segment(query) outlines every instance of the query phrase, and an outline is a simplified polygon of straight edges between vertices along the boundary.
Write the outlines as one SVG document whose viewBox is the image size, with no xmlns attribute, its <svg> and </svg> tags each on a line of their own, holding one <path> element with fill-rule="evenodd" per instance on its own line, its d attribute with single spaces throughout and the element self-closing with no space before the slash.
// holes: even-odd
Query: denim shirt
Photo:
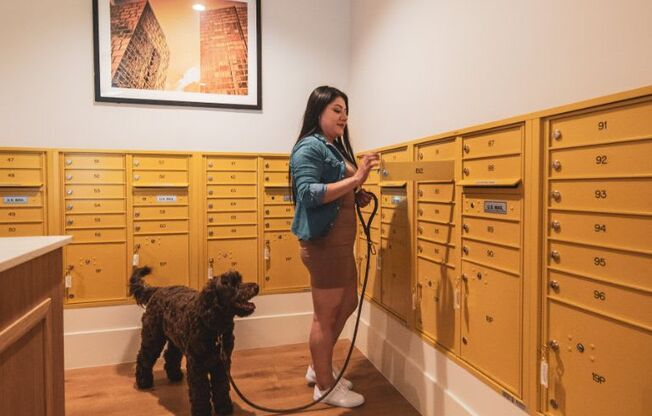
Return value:
<svg viewBox="0 0 652 416">
<path fill-rule="evenodd" d="M 292 226 L 292 232 L 301 240 L 311 240 L 325 235 L 332 225 L 340 209 L 340 199 L 326 203 L 322 203 L 329 183 L 336 182 L 344 178 L 346 167 L 343 157 L 337 149 L 320 134 L 313 134 L 304 138 L 295 145 L 290 156 L 290 165 L 296 201 L 295 213 Z"/>
</svg>

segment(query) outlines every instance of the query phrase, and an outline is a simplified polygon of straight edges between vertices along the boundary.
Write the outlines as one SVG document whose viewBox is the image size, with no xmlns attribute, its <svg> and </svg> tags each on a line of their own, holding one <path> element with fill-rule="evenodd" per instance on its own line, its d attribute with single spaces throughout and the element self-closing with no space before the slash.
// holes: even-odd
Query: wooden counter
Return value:
<svg viewBox="0 0 652 416">
<path fill-rule="evenodd" d="M 72 239 L 68 236 L 50 236 L 46 237 L 28 237 L 0 238 L 0 415 L 15 415 L 28 416 L 35 415 L 64 416 L 63 321 L 62 302 L 63 298 L 62 257 L 62 247 Z"/>
</svg>

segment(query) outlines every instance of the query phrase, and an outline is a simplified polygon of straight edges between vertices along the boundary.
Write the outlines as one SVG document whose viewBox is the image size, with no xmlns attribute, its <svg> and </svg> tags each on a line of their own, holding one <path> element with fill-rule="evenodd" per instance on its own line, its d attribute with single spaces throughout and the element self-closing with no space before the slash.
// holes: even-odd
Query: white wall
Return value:
<svg viewBox="0 0 652 416">
<path fill-rule="evenodd" d="M 350 104 L 352 134 L 360 149 L 367 149 L 440 133 L 447 131 L 652 84 L 652 3 L 648 0 L 531 0 L 460 1 L 428 0 L 352 0 Z"/>
<path fill-rule="evenodd" d="M 91 0 L 37 0 L 36 2 L 0 1 L 0 77 L 2 88 L 0 104 L 0 146 L 62 147 L 270 152 L 289 152 L 299 130 L 301 118 L 309 92 L 318 85 L 330 84 L 344 89 L 348 88 L 350 8 L 348 0 L 262 0 L 262 25 L 263 111 L 251 111 L 94 103 L 92 15 Z"/>
</svg>

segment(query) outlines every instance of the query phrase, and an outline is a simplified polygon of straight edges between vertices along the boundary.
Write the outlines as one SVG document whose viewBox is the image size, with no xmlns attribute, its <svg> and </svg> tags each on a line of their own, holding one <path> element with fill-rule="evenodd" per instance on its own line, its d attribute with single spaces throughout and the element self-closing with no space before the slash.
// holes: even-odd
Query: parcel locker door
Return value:
<svg viewBox="0 0 652 416">
<path fill-rule="evenodd" d="M 297 238 L 290 232 L 266 232 L 264 235 L 264 257 L 265 265 L 264 269 L 265 273 L 262 284 L 265 291 L 272 292 L 276 291 L 301 290 L 309 287 L 309 275 L 307 270 L 303 264 L 300 257 L 300 250 Z"/>
<path fill-rule="evenodd" d="M 522 354 L 521 345 L 522 335 L 521 331 L 522 319 L 521 280 L 519 276 L 502 272 L 463 261 L 462 266 L 462 337 L 461 354 L 464 359 L 501 384 L 517 396 L 521 396 L 521 364 Z"/>
<path fill-rule="evenodd" d="M 108 243 L 104 244 L 72 244 L 65 247 L 65 264 L 70 276 L 71 287 L 66 291 L 66 299 L 68 304 L 101 301 L 119 300 L 127 298 L 127 281 L 126 268 L 127 256 L 125 243 Z"/>
<path fill-rule="evenodd" d="M 545 414 L 571 416 L 580 415 L 603 416 L 649 416 L 652 405 L 652 332 L 564 304 L 551 301 L 549 307 L 548 335 L 549 385 L 545 407 Z"/>
<path fill-rule="evenodd" d="M 407 322 L 408 314 L 411 308 L 411 275 L 409 262 L 410 254 L 409 245 L 395 241 L 382 239 L 381 244 L 382 253 L 381 258 L 382 263 L 381 270 L 381 303 L 400 318 Z"/>
<path fill-rule="evenodd" d="M 258 241 L 254 238 L 236 239 L 212 240 L 208 240 L 208 258 L 213 270 L 213 275 L 217 277 L 221 274 L 228 271 L 236 271 L 240 273 L 244 282 L 257 282 L 257 277 Z"/>
<path fill-rule="evenodd" d="M 147 277 L 148 283 L 154 286 L 189 285 L 189 243 L 187 234 L 182 234 L 178 235 L 152 235 L 134 236 L 134 245 L 138 250 L 140 257 L 139 265 L 146 265 L 152 267 L 152 274 Z"/>
<path fill-rule="evenodd" d="M 455 270 L 448 266 L 432 262 L 422 258 L 417 258 L 417 285 L 415 294 L 417 298 L 417 317 L 416 321 L 417 327 L 421 332 L 447 349 L 454 351 L 459 331 L 456 317 L 455 300 L 456 281 Z"/>
</svg>

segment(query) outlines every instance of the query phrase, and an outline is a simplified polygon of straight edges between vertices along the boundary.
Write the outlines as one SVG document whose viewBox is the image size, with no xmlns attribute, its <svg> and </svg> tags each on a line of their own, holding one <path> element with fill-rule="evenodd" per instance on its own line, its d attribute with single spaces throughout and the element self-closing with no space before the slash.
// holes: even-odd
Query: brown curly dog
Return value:
<svg viewBox="0 0 652 416">
<path fill-rule="evenodd" d="M 137 357 L 136 382 L 139 389 L 151 388 L 153 384 L 153 367 L 167 341 L 164 367 L 169 380 L 175 382 L 182 380 L 181 363 L 182 355 L 186 356 L 191 415 L 196 416 L 211 416 L 211 401 L 217 415 L 232 414 L 233 406 L 229 393 L 230 388 L 227 374 L 234 345 L 234 315 L 242 317 L 252 314 L 256 306 L 248 300 L 258 294 L 259 288 L 256 283 L 243 283 L 239 272 L 228 272 L 208 282 L 201 292 L 183 286 L 149 287 L 142 279 L 152 271 L 148 266 L 134 270 L 130 280 L 130 293 L 138 304 L 146 308 L 142 318 L 141 347 Z"/>
</svg>

